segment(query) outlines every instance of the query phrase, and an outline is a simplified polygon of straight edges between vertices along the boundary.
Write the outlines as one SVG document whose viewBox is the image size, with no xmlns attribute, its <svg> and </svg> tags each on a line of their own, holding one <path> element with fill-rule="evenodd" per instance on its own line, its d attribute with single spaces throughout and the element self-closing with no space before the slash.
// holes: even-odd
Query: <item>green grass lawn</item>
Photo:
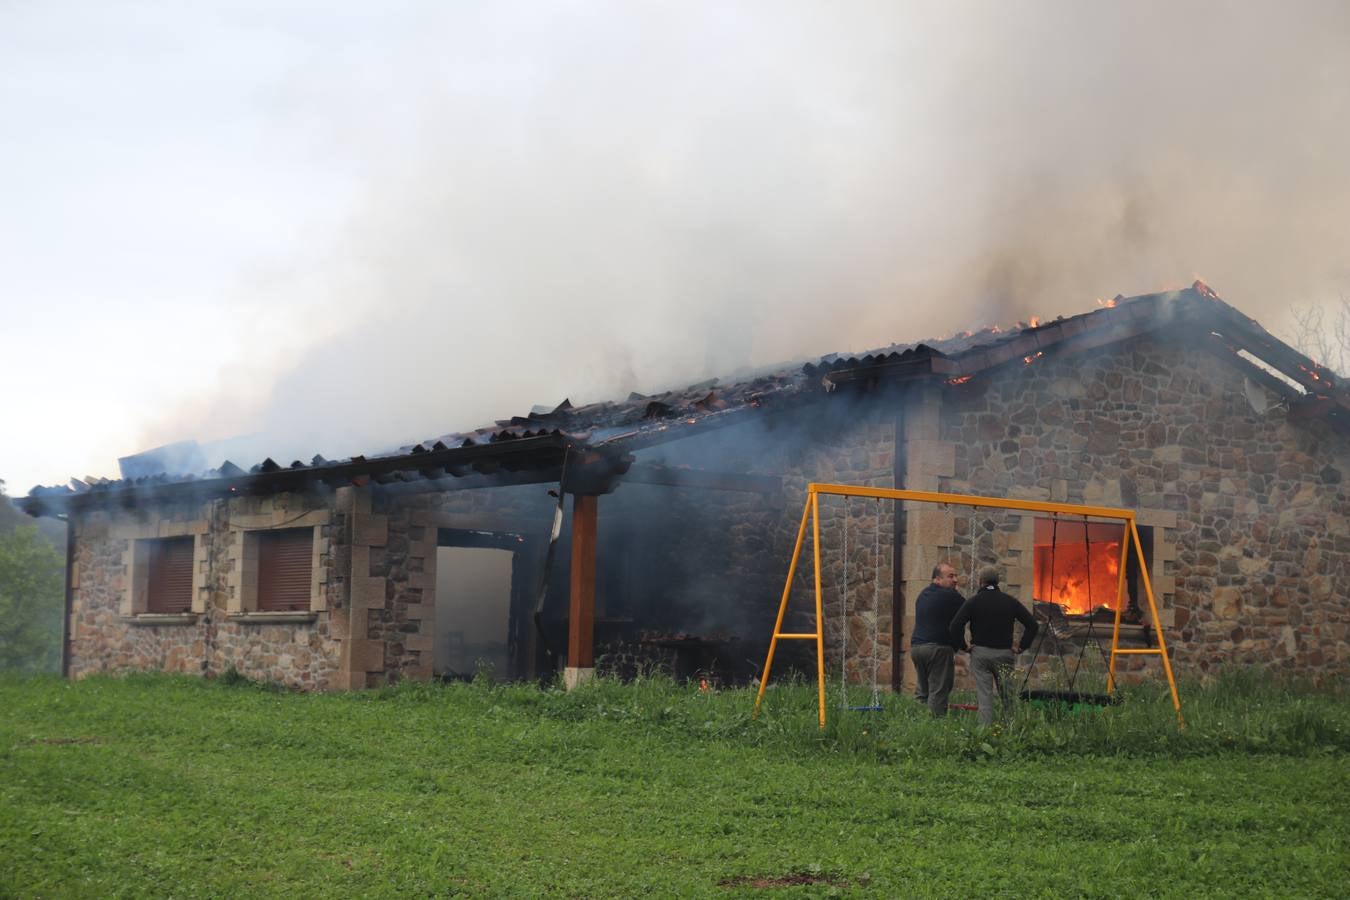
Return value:
<svg viewBox="0 0 1350 900">
<path fill-rule="evenodd" d="M 751 721 L 749 691 L 709 692 L 657 678 L 630 685 L 602 682 L 570 694 L 528 686 L 418 685 L 348 695 L 297 694 L 183 678 L 139 676 L 82 680 L 0 678 L 0 896 L 288 895 L 693 896 L 869 894 L 879 896 L 1215 895 L 1344 896 L 1350 870 L 1350 705 L 1343 697 L 1281 690 L 1247 677 L 1206 689 L 1182 685 L 1189 727 L 1179 732 L 1163 693 L 1142 687 L 1120 707 L 1084 716 L 1021 707 L 1004 727 L 983 732 L 963 713 L 933 722 L 908 699 L 887 697 L 884 713 L 835 713 L 823 733 L 815 727 L 812 689 L 792 685 L 770 689 L 761 719 Z"/>
</svg>

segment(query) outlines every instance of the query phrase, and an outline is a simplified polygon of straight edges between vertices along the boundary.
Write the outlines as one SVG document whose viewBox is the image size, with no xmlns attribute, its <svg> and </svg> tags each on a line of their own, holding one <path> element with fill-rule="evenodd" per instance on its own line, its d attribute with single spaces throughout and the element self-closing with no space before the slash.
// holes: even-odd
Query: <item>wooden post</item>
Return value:
<svg viewBox="0 0 1350 900">
<path fill-rule="evenodd" d="M 568 691 L 594 677 L 594 624 L 598 495 L 575 494 L 573 505 L 570 580 L 568 657 L 564 673 L 564 682 Z"/>
</svg>

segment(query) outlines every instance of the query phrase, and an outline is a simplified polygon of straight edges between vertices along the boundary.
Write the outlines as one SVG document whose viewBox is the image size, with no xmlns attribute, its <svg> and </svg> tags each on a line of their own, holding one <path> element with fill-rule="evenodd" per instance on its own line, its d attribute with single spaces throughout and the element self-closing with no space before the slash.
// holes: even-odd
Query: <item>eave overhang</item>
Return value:
<svg viewBox="0 0 1350 900">
<path fill-rule="evenodd" d="M 79 491 L 68 488 L 39 488 L 15 502 L 27 513 L 34 516 L 64 515 L 81 510 L 110 507 L 128 508 L 154 502 L 333 489 L 344 486 L 429 484 L 464 481 L 464 486 L 488 486 L 560 480 L 565 457 L 581 449 L 575 440 L 559 432 L 458 447 L 416 447 L 404 454 L 372 458 L 357 457 L 336 464 L 316 459 L 315 464 L 282 467 L 268 460 L 248 472 L 230 466 L 222 477 L 175 479 L 159 476 L 96 484 Z"/>
</svg>

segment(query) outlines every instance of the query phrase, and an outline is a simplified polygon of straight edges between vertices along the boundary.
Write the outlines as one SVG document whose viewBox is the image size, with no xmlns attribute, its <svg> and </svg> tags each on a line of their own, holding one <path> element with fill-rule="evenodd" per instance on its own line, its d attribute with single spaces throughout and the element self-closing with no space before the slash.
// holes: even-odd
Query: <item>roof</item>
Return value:
<svg viewBox="0 0 1350 900">
<path fill-rule="evenodd" d="M 1006 329 L 996 327 L 915 344 L 895 345 L 857 357 L 832 354 L 808 363 L 790 365 L 737 382 L 704 381 L 679 390 L 575 407 L 568 401 L 469 432 L 448 434 L 384 454 L 329 462 L 321 456 L 283 466 L 268 458 L 246 469 L 229 462 L 198 475 L 174 476 L 162 473 L 122 479 L 72 479 L 69 486 L 36 488 L 19 502 L 29 514 L 40 515 L 107 503 L 131 504 L 153 496 L 222 495 L 368 483 L 473 486 L 558 480 L 565 467 L 579 468 L 582 461 L 605 477 L 621 477 L 636 450 L 822 399 L 839 390 L 918 380 L 958 387 L 993 369 L 1017 360 L 1029 365 L 1049 352 L 1080 352 L 1164 328 L 1181 331 L 1281 397 L 1293 417 L 1323 419 L 1339 429 L 1350 430 L 1350 394 L 1334 373 L 1285 344 L 1198 281 L 1190 289 L 1106 301 L 1089 313 Z"/>
</svg>

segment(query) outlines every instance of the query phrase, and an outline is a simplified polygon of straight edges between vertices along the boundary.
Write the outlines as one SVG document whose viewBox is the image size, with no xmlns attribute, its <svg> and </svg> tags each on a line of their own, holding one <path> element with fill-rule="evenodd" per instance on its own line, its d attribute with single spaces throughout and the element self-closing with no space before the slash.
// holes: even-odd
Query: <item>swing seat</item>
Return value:
<svg viewBox="0 0 1350 900">
<path fill-rule="evenodd" d="M 880 705 L 859 705 L 857 706 L 850 706 L 846 708 L 850 711 L 863 711 L 876 712 L 883 711 L 883 707 Z"/>
</svg>

